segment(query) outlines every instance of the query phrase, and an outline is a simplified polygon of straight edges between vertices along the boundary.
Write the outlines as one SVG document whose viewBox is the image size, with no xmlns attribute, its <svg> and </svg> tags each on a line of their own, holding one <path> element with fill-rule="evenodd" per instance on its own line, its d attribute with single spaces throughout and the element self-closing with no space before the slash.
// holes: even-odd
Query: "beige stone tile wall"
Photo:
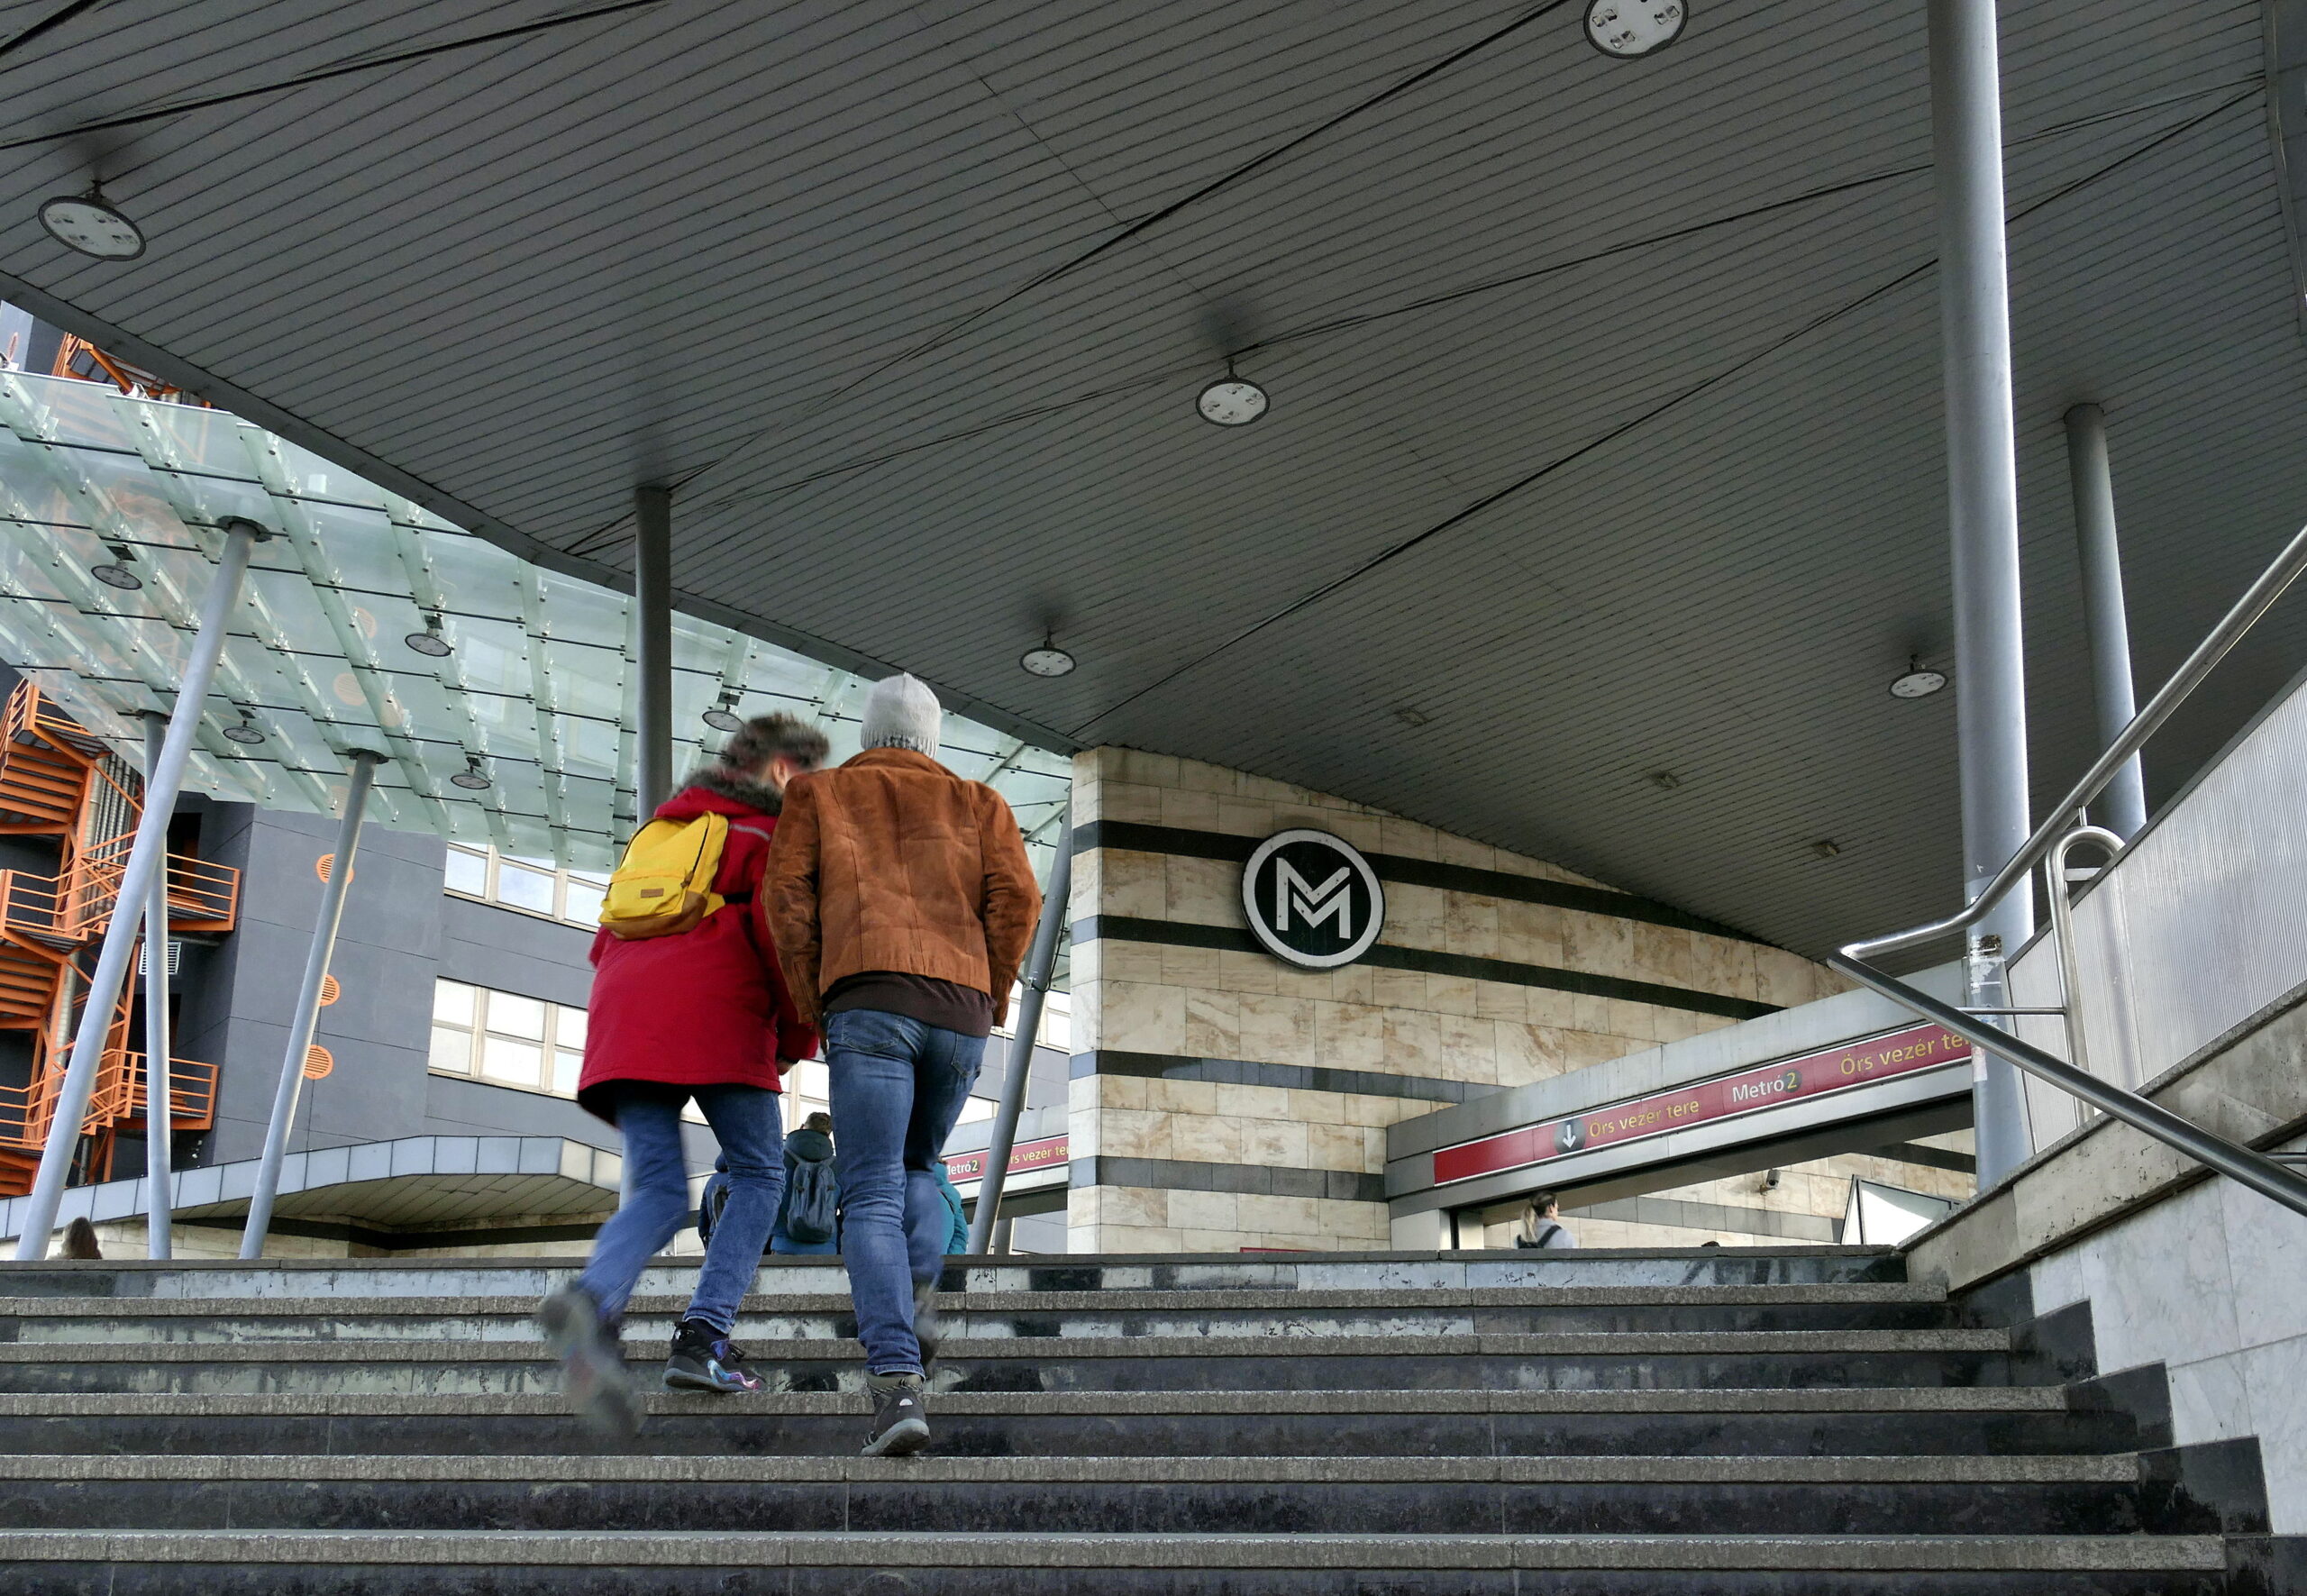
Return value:
<svg viewBox="0 0 2307 1596">
<path fill-rule="evenodd" d="M 1099 938 L 1072 950 L 1072 1047 L 1419 1075 L 1503 1089 L 1735 1023 L 1720 1016 L 1521 985 L 1358 965 L 1334 971 L 1301 971 L 1263 954 Z M 1732 938 L 1473 893 L 1390 882 L 1384 942 L 1392 945 L 1616 976 L 1788 1007 L 1844 990 L 1838 976 L 1796 955 Z M 1384 1124 L 1436 1108 L 1435 1100 L 1371 1097 L 1352 1107 L 1333 1094 L 1105 1077 L 1074 1082 L 1071 1155 L 1181 1159 L 1376 1173 L 1382 1169 Z M 1291 825 L 1321 827 L 1368 851 L 1611 890 L 1572 871 L 1321 793 L 1199 762 L 1107 747 L 1076 756 L 1073 791 L 1076 825 L 1108 819 L 1261 837 Z M 1117 917 L 1243 929 L 1237 864 L 1104 846 L 1076 857 L 1071 917 Z M 1109 1218 L 1079 1190 L 1069 1218 L 1075 1250 L 1141 1250 L 1168 1245 L 1268 1245 L 1290 1230 Z M 1335 1246 L 1364 1246 L 1385 1237 L 1383 1205 L 1321 1200 L 1316 1212 Z"/>
</svg>

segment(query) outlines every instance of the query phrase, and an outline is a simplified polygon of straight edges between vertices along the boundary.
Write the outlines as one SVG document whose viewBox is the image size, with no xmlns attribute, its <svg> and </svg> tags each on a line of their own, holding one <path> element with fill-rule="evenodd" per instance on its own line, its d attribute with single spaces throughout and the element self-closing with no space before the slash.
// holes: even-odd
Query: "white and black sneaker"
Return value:
<svg viewBox="0 0 2307 1596">
<path fill-rule="evenodd" d="M 871 1456 L 905 1456 L 919 1451 L 929 1440 L 923 1376 L 916 1373 L 884 1374 L 868 1373 L 867 1385 L 874 1404 L 873 1420 L 862 1455 Z"/>
</svg>

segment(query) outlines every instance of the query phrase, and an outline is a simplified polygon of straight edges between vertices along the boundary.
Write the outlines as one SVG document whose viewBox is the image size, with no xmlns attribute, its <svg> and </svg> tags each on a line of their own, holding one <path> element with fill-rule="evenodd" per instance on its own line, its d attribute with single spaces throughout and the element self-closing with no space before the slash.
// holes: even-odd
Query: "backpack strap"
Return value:
<svg viewBox="0 0 2307 1596">
<path fill-rule="evenodd" d="M 1547 1246 L 1554 1236 L 1562 1233 L 1562 1227 L 1559 1224 L 1549 1221 L 1544 1230 L 1539 1233 L 1532 1244 L 1533 1247 L 1543 1248 Z"/>
</svg>

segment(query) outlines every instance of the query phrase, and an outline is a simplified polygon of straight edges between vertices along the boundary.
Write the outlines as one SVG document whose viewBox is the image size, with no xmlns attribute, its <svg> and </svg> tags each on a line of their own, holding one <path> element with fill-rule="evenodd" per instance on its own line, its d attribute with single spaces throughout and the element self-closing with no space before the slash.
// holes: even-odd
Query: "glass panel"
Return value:
<svg viewBox="0 0 2307 1596">
<path fill-rule="evenodd" d="M 490 1034 L 484 1040 L 481 1059 L 481 1073 L 487 1077 L 509 1083 L 533 1087 L 540 1085 L 543 1049 L 535 1044 L 511 1040 Z"/>
<path fill-rule="evenodd" d="M 433 1070 L 462 1074 L 470 1074 L 472 1068 L 472 1036 L 470 1031 L 436 1025 L 432 1028 L 429 1066 Z"/>
<path fill-rule="evenodd" d="M 567 1047 L 582 1049 L 587 1041 L 588 1017 L 586 1009 L 567 1006 L 555 1006 L 555 1039 L 558 1044 Z"/>
<path fill-rule="evenodd" d="M 547 1005 L 541 1000 L 492 990 L 488 995 L 485 1026 L 490 1032 L 540 1041 L 543 1040 Z"/>
<path fill-rule="evenodd" d="M 487 896 L 487 857 L 484 853 L 452 845 L 448 849 L 444 883 L 445 890 L 479 898 Z"/>
<path fill-rule="evenodd" d="M 433 1017 L 436 1021 L 470 1026 L 473 1024 L 473 1002 L 477 989 L 468 985 L 446 980 L 436 980 Z"/>
<path fill-rule="evenodd" d="M 962 1124 L 990 1118 L 997 1112 L 998 1105 L 992 1099 L 973 1096 L 967 1099 L 956 1122 Z"/>
<path fill-rule="evenodd" d="M 605 894 L 603 888 L 572 878 L 567 884 L 563 917 L 573 923 L 588 926 L 597 926 Z"/>
<path fill-rule="evenodd" d="M 551 1090 L 560 1095 L 574 1097 L 581 1072 L 582 1053 L 563 1050 L 556 1050 L 553 1060 L 553 1071 Z"/>
<path fill-rule="evenodd" d="M 554 913 L 555 878 L 551 872 L 515 863 L 508 860 L 499 862 L 497 900 L 510 906 L 548 915 Z"/>
</svg>

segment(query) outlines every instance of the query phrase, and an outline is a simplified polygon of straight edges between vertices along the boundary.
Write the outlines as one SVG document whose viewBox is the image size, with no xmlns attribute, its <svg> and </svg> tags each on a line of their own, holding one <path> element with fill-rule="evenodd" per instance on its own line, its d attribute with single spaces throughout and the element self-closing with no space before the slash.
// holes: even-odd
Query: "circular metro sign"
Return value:
<svg viewBox="0 0 2307 1596">
<path fill-rule="evenodd" d="M 1384 892 L 1369 862 L 1353 845 L 1325 831 L 1292 828 L 1273 834 L 1258 845 L 1245 867 L 1242 881 L 1243 903 L 1251 932 L 1261 946 L 1278 958 L 1307 969 L 1328 969 L 1346 964 L 1362 956 L 1375 942 L 1384 924 Z"/>
</svg>

